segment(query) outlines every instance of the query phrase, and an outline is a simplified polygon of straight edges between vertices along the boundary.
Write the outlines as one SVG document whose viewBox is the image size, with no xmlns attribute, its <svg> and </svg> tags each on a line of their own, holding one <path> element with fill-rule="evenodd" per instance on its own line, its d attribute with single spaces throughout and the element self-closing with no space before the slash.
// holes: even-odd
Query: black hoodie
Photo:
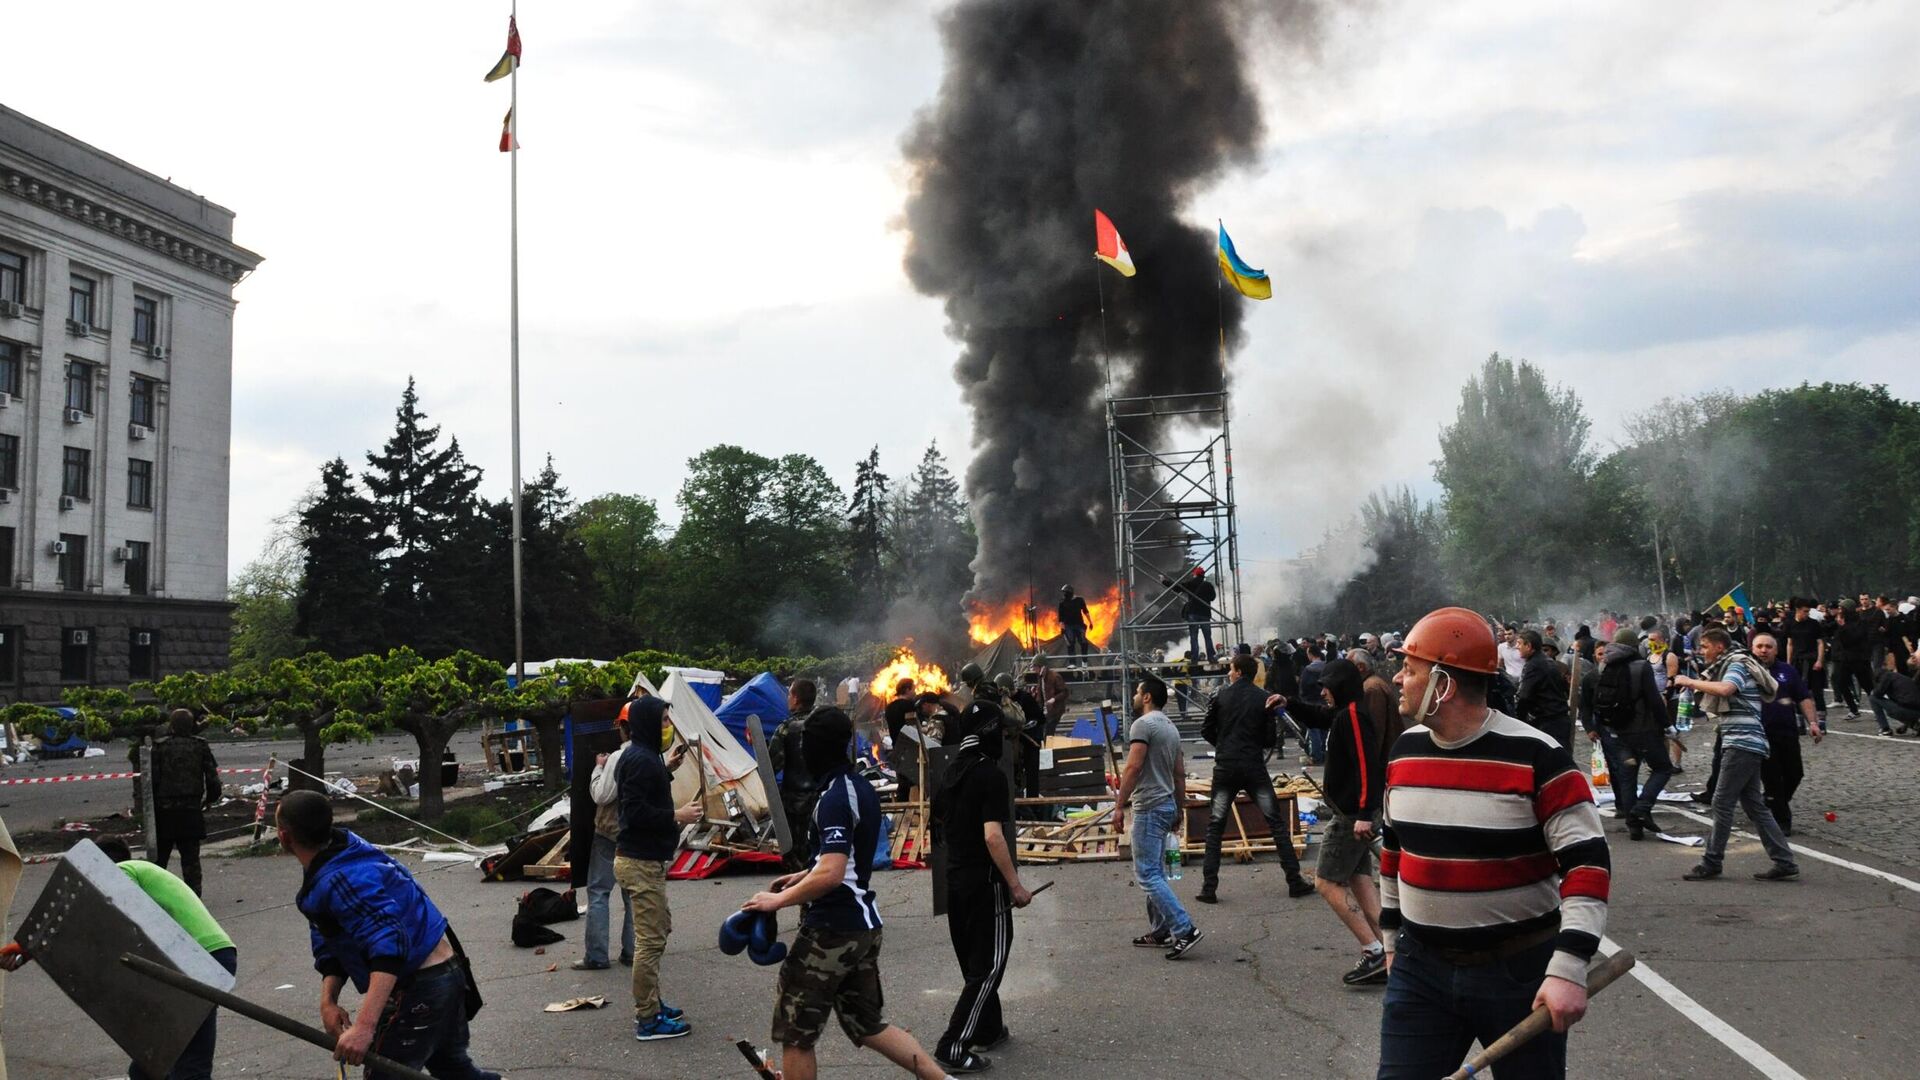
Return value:
<svg viewBox="0 0 1920 1080">
<path fill-rule="evenodd" d="M 663 862 L 673 857 L 681 830 L 674 817 L 670 775 L 659 753 L 667 702 L 651 695 L 634 701 L 627 714 L 631 743 L 620 756 L 616 770 L 620 826 L 615 848 L 620 856 Z"/>
<path fill-rule="evenodd" d="M 1364 679 L 1357 666 L 1342 658 L 1325 663 L 1319 684 L 1332 696 L 1332 707 L 1318 702 L 1290 701 L 1288 708 L 1293 712 L 1308 714 L 1318 725 L 1330 729 L 1322 785 L 1326 798 L 1341 815 L 1356 820 L 1374 818 L 1382 803 L 1385 775 L 1385 760 L 1379 749 L 1379 727 L 1362 703 Z"/>
</svg>

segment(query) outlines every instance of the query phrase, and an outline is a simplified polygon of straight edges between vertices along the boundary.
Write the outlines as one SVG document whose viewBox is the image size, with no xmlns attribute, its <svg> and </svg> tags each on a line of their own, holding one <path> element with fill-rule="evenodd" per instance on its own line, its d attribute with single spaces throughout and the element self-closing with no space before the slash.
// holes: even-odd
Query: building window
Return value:
<svg viewBox="0 0 1920 1080">
<path fill-rule="evenodd" d="M 20 436 L 0 433 L 0 488 L 11 489 L 19 489 Z"/>
<path fill-rule="evenodd" d="M 22 363 L 22 347 L 16 343 L 7 341 L 0 341 L 0 392 L 15 397 L 19 397 Z"/>
<path fill-rule="evenodd" d="M 158 332 L 158 317 L 159 301 L 154 298 L 136 295 L 134 301 L 134 312 L 132 341 L 135 345 L 150 346 L 156 343 Z"/>
<path fill-rule="evenodd" d="M 60 586 L 67 591 L 85 591 L 85 577 L 87 536 L 71 534 L 59 534 L 63 549 L 59 556 L 58 573 Z"/>
<path fill-rule="evenodd" d="M 130 422 L 151 429 L 155 427 L 156 380 L 134 375 L 131 384 Z"/>
<path fill-rule="evenodd" d="M 128 505 L 134 508 L 153 509 L 153 462 L 149 460 L 130 458 L 128 464 Z"/>
<path fill-rule="evenodd" d="M 16 686 L 20 681 L 19 648 L 21 628 L 17 626 L 0 626 L 0 687 Z"/>
<path fill-rule="evenodd" d="M 91 416 L 93 410 L 93 365 L 80 361 L 69 360 L 66 365 L 65 386 L 66 408 L 76 409 Z"/>
<path fill-rule="evenodd" d="M 127 541 L 127 553 L 125 581 L 130 595 L 147 595 L 149 591 L 149 571 L 150 543 L 141 541 Z"/>
<path fill-rule="evenodd" d="M 157 675 L 157 631 L 136 628 L 129 631 L 129 679 L 154 679 Z"/>
<path fill-rule="evenodd" d="M 92 682 L 93 638 L 92 628 L 62 628 L 61 663 L 61 679 L 65 682 Z"/>
<path fill-rule="evenodd" d="M 15 575 L 14 559 L 15 555 L 16 532 L 13 527 L 0 527 L 0 587 L 12 587 Z"/>
<path fill-rule="evenodd" d="M 96 325 L 94 319 L 97 284 L 94 279 L 78 274 L 71 275 L 69 319 L 91 327 Z"/>
<path fill-rule="evenodd" d="M 26 284 L 28 264 L 27 256 L 12 250 L 0 249 L 0 300 L 24 305 L 26 301 Z"/>
<path fill-rule="evenodd" d="M 89 449 L 69 446 L 64 448 L 63 487 L 62 494 L 80 500 L 86 500 L 90 498 L 91 453 Z"/>
</svg>

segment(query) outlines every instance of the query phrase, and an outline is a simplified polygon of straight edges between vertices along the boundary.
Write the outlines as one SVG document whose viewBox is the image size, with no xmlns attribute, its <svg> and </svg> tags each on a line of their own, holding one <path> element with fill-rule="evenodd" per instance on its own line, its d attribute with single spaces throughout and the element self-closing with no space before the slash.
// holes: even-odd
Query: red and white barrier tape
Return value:
<svg viewBox="0 0 1920 1080">
<path fill-rule="evenodd" d="M 43 777 L 32 777 L 0 779 L 0 785 L 18 785 L 47 784 L 88 781 L 132 779 L 142 775 L 136 771 L 129 771 L 99 774 L 79 774 Z M 263 770 L 254 768 L 220 768 L 216 771 L 222 774 L 252 775 Z"/>
</svg>

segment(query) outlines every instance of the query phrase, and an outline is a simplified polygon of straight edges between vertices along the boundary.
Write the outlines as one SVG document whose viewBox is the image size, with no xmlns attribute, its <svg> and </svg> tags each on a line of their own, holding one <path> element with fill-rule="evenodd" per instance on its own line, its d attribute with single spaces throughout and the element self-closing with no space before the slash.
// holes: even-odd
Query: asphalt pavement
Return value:
<svg viewBox="0 0 1920 1080">
<path fill-rule="evenodd" d="M 1680 881 L 1697 850 L 1654 840 L 1631 844 L 1608 820 L 1615 870 L 1608 938 L 1638 955 L 1642 968 L 1599 996 L 1571 1039 L 1570 1076 L 1910 1078 L 1920 1057 L 1920 1032 L 1904 1012 L 1920 962 L 1920 881 L 1893 831 L 1910 838 L 1920 824 L 1910 812 L 1887 817 L 1878 804 L 1912 807 L 1920 743 L 1838 737 L 1811 748 L 1797 841 L 1830 857 L 1802 854 L 1800 881 L 1762 884 L 1747 875 L 1768 865 L 1756 841 L 1736 835 L 1725 879 L 1701 884 Z M 1202 1075 L 1217 1077 L 1372 1077 L 1382 992 L 1341 987 L 1338 976 L 1356 959 L 1355 945 L 1317 896 L 1287 900 L 1276 861 L 1225 869 L 1220 906 L 1190 905 L 1207 938 L 1184 961 L 1127 945 L 1145 926 L 1141 898 L 1122 863 L 1026 868 L 1028 883 L 1059 882 L 1018 916 L 1013 956 L 1003 993 L 1014 1041 L 995 1056 L 994 1076 L 1096 1078 Z M 694 1034 L 677 1042 L 640 1044 L 632 1039 L 625 970 L 573 973 L 582 923 L 560 924 L 566 939 L 541 956 L 509 944 L 509 924 L 522 884 L 483 884 L 471 866 L 409 863 L 473 950 L 488 1005 L 473 1027 L 476 1059 L 513 1077 L 639 1076 L 648 1078 L 750 1076 L 730 1037 L 767 1042 L 775 970 L 717 952 L 716 925 L 767 877 L 741 876 L 669 885 L 675 929 L 662 972 L 668 999 L 687 1010 Z M 206 869 L 209 905 L 240 946 L 240 994 L 311 1021 L 319 984 L 307 958 L 305 925 L 290 904 L 301 875 L 291 858 L 210 859 Z M 931 1045 L 945 1024 L 959 984 L 943 921 L 931 916 L 926 874 L 908 871 L 879 874 L 888 1015 Z M 119 1077 L 123 1057 L 33 965 L 9 978 L 0 1024 L 15 1077 Z M 330 1077 L 324 1055 L 239 1017 L 223 1017 L 217 1076 Z M 831 1030 L 821 1043 L 823 1071 L 837 1075 L 899 1075 Z M 29 867 L 8 920 L 17 924 L 47 881 L 48 866 Z M 606 994 L 608 1008 L 549 1015 L 543 1005 L 586 994 Z M 1661 814 L 1671 834 L 1701 834 L 1706 826 L 1679 811 Z M 1192 872 L 1175 889 L 1190 904 L 1199 882 Z"/>
</svg>

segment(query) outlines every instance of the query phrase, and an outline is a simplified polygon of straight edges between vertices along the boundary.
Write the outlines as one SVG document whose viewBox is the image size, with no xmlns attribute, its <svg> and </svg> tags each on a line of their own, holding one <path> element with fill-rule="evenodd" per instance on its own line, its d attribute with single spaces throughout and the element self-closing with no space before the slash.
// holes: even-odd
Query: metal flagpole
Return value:
<svg viewBox="0 0 1920 1080">
<path fill-rule="evenodd" d="M 510 372 L 512 501 L 511 524 L 515 684 L 524 683 L 523 587 L 522 555 L 523 517 L 520 449 L 520 414 L 517 180 L 517 77 L 519 64 L 516 58 L 511 76 L 511 91 L 509 144 L 510 164 Z M 511 16 L 517 29 L 517 2 L 511 5 Z"/>
<path fill-rule="evenodd" d="M 1097 296 L 1102 330 L 1102 351 L 1103 367 L 1107 397 L 1112 397 L 1110 347 L 1107 334 L 1107 323 L 1104 305 L 1104 289 L 1098 264 L 1095 270 Z M 1096 255 L 1096 263 L 1100 262 Z"/>
</svg>

